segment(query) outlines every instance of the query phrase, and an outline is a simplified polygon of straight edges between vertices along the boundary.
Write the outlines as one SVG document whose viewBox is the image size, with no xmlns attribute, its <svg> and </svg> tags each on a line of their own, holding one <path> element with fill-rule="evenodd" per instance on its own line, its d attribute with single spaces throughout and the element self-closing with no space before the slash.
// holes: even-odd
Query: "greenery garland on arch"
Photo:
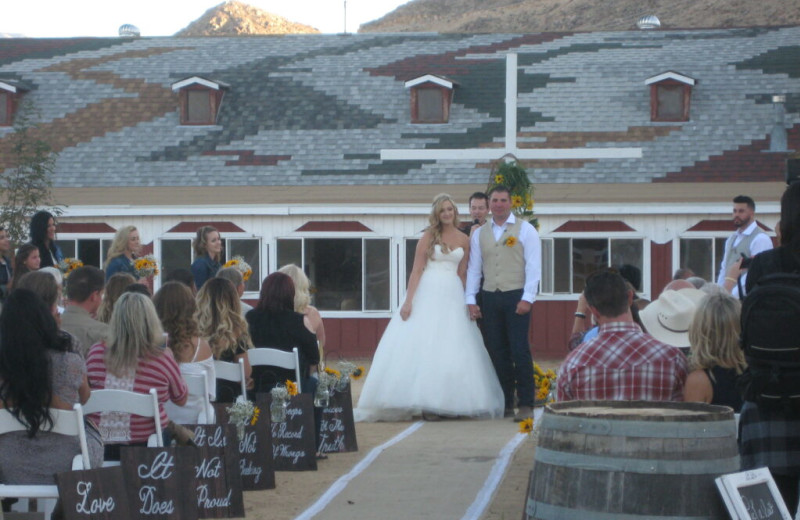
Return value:
<svg viewBox="0 0 800 520">
<path fill-rule="evenodd" d="M 487 194 L 495 187 L 499 185 L 506 186 L 510 191 L 512 206 L 512 211 L 516 217 L 525 219 L 529 222 L 538 230 L 539 226 L 538 218 L 534 217 L 534 187 L 525 169 L 515 160 L 508 162 L 501 158 L 494 166 L 490 174 L 487 189 Z"/>
</svg>

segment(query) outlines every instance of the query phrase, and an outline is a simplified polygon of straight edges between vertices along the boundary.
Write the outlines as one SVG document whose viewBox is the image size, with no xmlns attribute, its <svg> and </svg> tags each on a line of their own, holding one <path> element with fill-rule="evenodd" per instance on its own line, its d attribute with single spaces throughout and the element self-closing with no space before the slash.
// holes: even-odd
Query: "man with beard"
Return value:
<svg viewBox="0 0 800 520">
<path fill-rule="evenodd" d="M 748 196 L 740 195 L 733 199 L 733 223 L 738 230 L 725 241 L 724 254 L 717 282 L 721 286 L 725 286 L 725 281 L 729 268 L 741 258 L 751 258 L 764 251 L 772 249 L 773 245 L 771 240 L 758 226 L 754 217 L 755 211 L 755 204 L 752 198 Z M 748 262 L 744 261 L 741 267 L 746 269 Z M 734 286 L 734 296 L 738 296 L 738 292 Z"/>
</svg>

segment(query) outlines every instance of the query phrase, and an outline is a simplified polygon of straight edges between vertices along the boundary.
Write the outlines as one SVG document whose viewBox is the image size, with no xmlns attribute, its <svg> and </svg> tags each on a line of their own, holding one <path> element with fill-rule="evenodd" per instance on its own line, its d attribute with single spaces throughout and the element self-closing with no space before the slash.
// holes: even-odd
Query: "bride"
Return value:
<svg viewBox="0 0 800 520">
<path fill-rule="evenodd" d="M 444 416 L 502 417 L 504 408 L 503 393 L 475 322 L 470 320 L 464 301 L 464 283 L 469 250 L 469 238 L 458 229 L 458 211 L 450 195 L 440 194 L 435 197 L 429 219 L 430 225 L 418 243 L 405 301 L 391 320 L 378 346 L 355 413 L 357 421 L 405 420 L 421 413 L 426 420 L 437 420 Z"/>
</svg>

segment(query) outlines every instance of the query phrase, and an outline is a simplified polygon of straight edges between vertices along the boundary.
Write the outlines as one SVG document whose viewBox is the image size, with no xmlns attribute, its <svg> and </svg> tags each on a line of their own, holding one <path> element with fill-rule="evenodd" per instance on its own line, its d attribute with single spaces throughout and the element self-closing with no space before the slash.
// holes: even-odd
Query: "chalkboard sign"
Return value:
<svg viewBox="0 0 800 520">
<path fill-rule="evenodd" d="M 199 446 L 224 447 L 231 446 L 226 455 L 233 457 L 240 474 L 243 490 L 275 489 L 275 479 L 272 455 L 272 449 L 271 430 L 269 424 L 269 416 L 260 412 L 254 425 L 245 426 L 245 434 L 241 442 L 237 437 L 235 427 L 229 424 L 205 425 L 196 425 L 191 427 L 195 433 L 195 443 Z M 227 414 L 223 417 L 227 424 Z"/>
<path fill-rule="evenodd" d="M 312 395 L 307 394 L 300 394 L 290 398 L 286 413 L 286 421 L 271 424 L 273 462 L 275 471 L 294 471 L 317 470 L 315 433 L 314 426 Z M 272 400 L 270 394 L 258 393 L 256 404 L 263 411 L 262 416 L 269 413 L 269 406 Z"/>
<path fill-rule="evenodd" d="M 66 520 L 127 520 L 131 518 L 129 504 L 121 466 L 91 470 L 83 470 L 66 472 L 56 475 L 56 480 Z"/>
<path fill-rule="evenodd" d="M 351 452 L 358 451 L 350 385 L 348 384 L 346 390 L 333 392 L 330 398 L 329 406 L 323 409 L 321 422 L 320 451 L 325 452 Z"/>
<path fill-rule="evenodd" d="M 196 482 L 195 492 L 199 518 L 229 518 L 244 517 L 244 506 L 241 480 L 236 459 L 226 455 L 227 448 L 205 446 L 194 448 L 184 448 L 179 450 L 178 455 L 179 460 L 193 456 Z"/>
<path fill-rule="evenodd" d="M 730 514 L 733 520 L 792 520 L 789 512 L 768 469 L 760 468 L 733 474 L 725 475 L 716 479 L 716 483 Z"/>
<path fill-rule="evenodd" d="M 128 499 L 132 519 L 146 519 L 173 520 L 198 518 L 194 456 L 194 449 L 184 448 L 162 448 L 126 447 L 121 450 L 121 465 L 128 493 Z M 190 457 L 177 457 L 178 451 L 188 451 Z"/>
</svg>

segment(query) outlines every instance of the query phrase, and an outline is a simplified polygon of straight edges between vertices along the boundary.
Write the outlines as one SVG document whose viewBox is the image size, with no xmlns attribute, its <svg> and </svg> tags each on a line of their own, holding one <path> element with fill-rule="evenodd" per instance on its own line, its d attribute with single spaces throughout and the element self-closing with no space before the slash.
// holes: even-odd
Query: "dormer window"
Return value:
<svg viewBox="0 0 800 520">
<path fill-rule="evenodd" d="M 21 97 L 28 89 L 21 86 L 18 82 L 5 80 L 0 79 L 0 127 L 9 126 L 13 126 L 14 116 L 18 107 Z"/>
<path fill-rule="evenodd" d="M 453 91 L 456 83 L 448 79 L 433 75 L 427 75 L 405 82 L 405 87 L 410 89 L 411 122 L 417 124 L 439 124 L 448 123 Z"/>
<path fill-rule="evenodd" d="M 675 72 L 670 71 L 645 79 L 645 85 L 650 85 L 651 115 L 651 121 L 665 122 L 688 121 L 692 88 L 696 84 L 696 80 L 687 76 Z"/>
<path fill-rule="evenodd" d="M 182 125 L 215 125 L 219 109 L 225 91 L 229 89 L 229 85 L 218 81 L 209 80 L 198 76 L 194 76 L 172 84 L 172 90 L 178 93 Z"/>
</svg>

